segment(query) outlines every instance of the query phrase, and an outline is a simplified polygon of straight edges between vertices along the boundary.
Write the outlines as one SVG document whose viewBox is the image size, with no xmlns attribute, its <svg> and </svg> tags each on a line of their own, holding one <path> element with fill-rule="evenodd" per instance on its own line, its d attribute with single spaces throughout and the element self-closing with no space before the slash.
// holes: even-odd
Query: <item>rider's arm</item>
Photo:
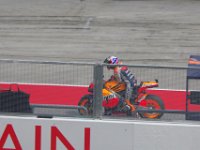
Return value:
<svg viewBox="0 0 200 150">
<path fill-rule="evenodd" d="M 130 82 L 127 78 L 127 77 L 122 74 L 123 81 L 124 81 L 126 85 L 125 98 L 126 99 L 130 100 L 132 93 L 132 87 Z"/>
<path fill-rule="evenodd" d="M 120 82 L 122 81 L 120 72 L 119 67 L 115 67 L 113 71 L 114 71 L 114 76 L 117 81 Z"/>
</svg>

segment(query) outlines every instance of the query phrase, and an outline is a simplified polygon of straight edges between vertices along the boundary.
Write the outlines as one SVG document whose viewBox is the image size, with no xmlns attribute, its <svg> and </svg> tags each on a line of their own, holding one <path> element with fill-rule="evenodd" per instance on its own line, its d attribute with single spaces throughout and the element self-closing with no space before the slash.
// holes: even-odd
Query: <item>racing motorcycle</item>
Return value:
<svg viewBox="0 0 200 150">
<path fill-rule="evenodd" d="M 158 80 L 154 80 L 156 81 L 143 81 L 138 85 L 134 87 L 134 93 L 130 101 L 135 106 L 136 110 L 136 117 L 156 119 L 160 118 L 163 116 L 163 112 L 161 111 L 165 109 L 164 104 L 161 98 L 156 95 L 150 94 L 148 93 L 147 89 L 155 87 L 158 87 Z M 125 92 L 126 87 L 125 83 L 116 81 L 116 80 L 111 79 L 107 81 L 105 81 L 103 86 L 102 93 L 103 98 L 102 105 L 104 109 L 104 114 L 106 115 L 110 115 L 120 113 L 124 113 L 127 115 L 131 115 L 131 111 L 123 111 L 122 106 L 124 102 L 123 92 L 124 94 Z M 82 115 L 92 115 L 93 113 L 93 93 L 94 85 L 95 84 L 91 83 L 88 88 L 88 92 L 90 92 L 90 93 L 83 96 L 80 100 L 77 106 L 81 106 L 79 110 L 79 114 Z M 83 109 L 81 107 L 87 108 Z"/>
</svg>

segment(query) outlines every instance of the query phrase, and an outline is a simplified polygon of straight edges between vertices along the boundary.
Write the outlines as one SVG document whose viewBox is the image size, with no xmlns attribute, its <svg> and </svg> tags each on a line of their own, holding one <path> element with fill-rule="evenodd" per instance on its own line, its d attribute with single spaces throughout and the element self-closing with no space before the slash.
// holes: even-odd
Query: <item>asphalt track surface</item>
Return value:
<svg viewBox="0 0 200 150">
<path fill-rule="evenodd" d="M 200 8 L 200 1 L 196 0 L 80 0 L 14 0 L 0 0 L 0 59 L 24 59 L 62 61 L 82 61 L 91 62 L 102 61 L 107 55 L 115 55 L 121 58 L 125 63 L 134 64 L 145 64 L 179 66 L 186 66 L 188 59 L 191 54 L 200 55 Z"/>
<path fill-rule="evenodd" d="M 187 66 L 187 62 L 190 55 L 200 55 L 200 1 L 194 0 L 80 0 L 14 0 L 0 0 L 0 59 L 18 59 L 33 60 L 56 61 L 73 61 L 96 62 L 102 61 L 106 57 L 110 55 L 115 55 L 122 59 L 126 64 L 139 64 L 177 66 Z"/>
</svg>

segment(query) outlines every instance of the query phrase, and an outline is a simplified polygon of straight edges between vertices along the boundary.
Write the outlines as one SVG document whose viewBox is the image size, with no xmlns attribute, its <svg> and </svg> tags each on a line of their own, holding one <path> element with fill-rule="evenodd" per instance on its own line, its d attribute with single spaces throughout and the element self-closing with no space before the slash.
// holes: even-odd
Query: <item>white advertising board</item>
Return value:
<svg viewBox="0 0 200 150">
<path fill-rule="evenodd" d="M 70 150 L 87 150 L 110 149 L 114 150 L 119 149 L 124 149 L 125 146 L 130 148 L 126 150 L 132 149 L 132 138 L 130 138 L 133 134 L 132 128 L 132 124 L 124 123 L 127 125 L 118 124 L 117 122 L 113 124 L 112 122 L 106 124 L 101 121 L 96 121 L 73 119 L 52 119 L 30 118 L 4 117 L 0 117 L 0 149 L 4 149 L 29 150 L 63 150 L 67 149 Z"/>
<path fill-rule="evenodd" d="M 142 150 L 146 149 L 151 150 L 179 150 L 177 149 L 186 150 L 195 150 L 200 148 L 200 124 L 180 124 L 166 123 L 154 122 L 124 121 L 98 120 L 61 118 L 46 119 L 31 117 L 16 117 L 0 116 L 0 149 L 3 150 L 64 150 Z"/>
</svg>

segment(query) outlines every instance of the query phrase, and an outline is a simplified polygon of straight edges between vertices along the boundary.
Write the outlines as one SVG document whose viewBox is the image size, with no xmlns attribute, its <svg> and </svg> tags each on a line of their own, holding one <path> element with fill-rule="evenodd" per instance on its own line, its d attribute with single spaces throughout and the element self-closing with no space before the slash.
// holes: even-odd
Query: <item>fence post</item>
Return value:
<svg viewBox="0 0 200 150">
<path fill-rule="evenodd" d="M 186 103 L 185 116 L 185 120 L 188 120 L 188 104 L 189 94 L 188 96 L 189 88 L 189 80 L 187 76 L 186 79 Z"/>
<path fill-rule="evenodd" d="M 95 64 L 94 67 L 94 78 L 93 76 L 94 80 L 93 78 L 94 82 L 94 96 L 93 101 L 94 99 L 93 104 L 93 116 L 96 118 L 101 118 L 102 116 L 102 99 L 103 99 L 102 95 L 103 79 L 103 65 L 101 64 Z"/>
</svg>

